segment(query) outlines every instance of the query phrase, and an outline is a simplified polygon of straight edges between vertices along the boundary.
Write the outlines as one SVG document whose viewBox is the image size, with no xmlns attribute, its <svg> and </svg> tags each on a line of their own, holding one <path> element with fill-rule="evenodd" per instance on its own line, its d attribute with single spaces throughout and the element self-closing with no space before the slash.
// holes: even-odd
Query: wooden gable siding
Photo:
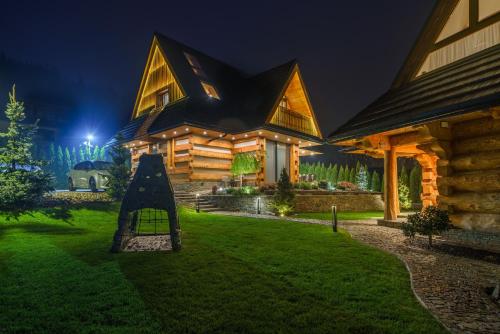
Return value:
<svg viewBox="0 0 500 334">
<path fill-rule="evenodd" d="M 134 111 L 134 116 L 137 117 L 156 106 L 158 94 L 163 91 L 168 90 L 170 104 L 184 97 L 185 96 L 178 82 L 157 42 L 155 40 L 151 48 L 146 67 L 144 71 L 143 76 L 138 94 Z"/>
<path fill-rule="evenodd" d="M 283 92 L 280 96 L 273 111 L 268 119 L 268 123 L 276 125 L 318 137 L 321 137 L 321 133 L 318 126 L 306 91 L 298 69 L 297 67 L 293 72 Z M 283 106 L 281 102 L 284 97 L 286 99 L 287 105 Z"/>
</svg>

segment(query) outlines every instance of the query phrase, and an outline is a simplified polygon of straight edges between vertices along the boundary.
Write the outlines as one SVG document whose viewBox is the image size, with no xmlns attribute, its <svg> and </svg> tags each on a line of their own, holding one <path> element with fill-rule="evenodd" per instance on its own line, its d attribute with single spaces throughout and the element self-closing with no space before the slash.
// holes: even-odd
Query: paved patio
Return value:
<svg viewBox="0 0 500 334">
<path fill-rule="evenodd" d="M 500 333 L 500 306 L 492 301 L 486 292 L 486 288 L 494 286 L 500 279 L 500 265 L 490 262 L 446 254 L 447 253 L 432 251 L 426 248 L 424 238 L 418 239 L 412 243 L 408 242 L 400 230 L 388 227 L 378 226 L 376 220 L 340 221 L 339 226 L 345 229 L 356 239 L 368 244 L 396 255 L 405 263 L 410 273 L 412 286 L 415 293 L 420 302 L 434 314 L 452 333 Z M 330 225 L 330 221 L 300 218 L 284 218 L 267 215 L 262 215 L 234 212 L 216 212 L 220 214 L 271 219 L 284 219 L 304 223 Z M 440 240 L 436 240 L 435 244 L 439 246 Z"/>
</svg>

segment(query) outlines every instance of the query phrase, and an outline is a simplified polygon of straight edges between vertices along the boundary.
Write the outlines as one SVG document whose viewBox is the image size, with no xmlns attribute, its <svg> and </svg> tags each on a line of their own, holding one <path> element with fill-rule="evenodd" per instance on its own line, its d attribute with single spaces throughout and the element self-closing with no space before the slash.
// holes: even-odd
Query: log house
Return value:
<svg viewBox="0 0 500 334">
<path fill-rule="evenodd" d="M 397 187 L 397 157 L 413 157 L 422 165 L 423 206 L 436 205 L 449 212 L 453 223 L 459 227 L 500 233 L 500 1 L 490 0 L 448 0 L 438 2 L 408 57 L 389 90 L 374 102 L 330 135 L 329 143 L 346 147 L 345 151 L 355 154 L 366 154 L 376 158 L 383 158 L 385 169 L 385 221 L 395 221 L 399 213 Z"/>
</svg>

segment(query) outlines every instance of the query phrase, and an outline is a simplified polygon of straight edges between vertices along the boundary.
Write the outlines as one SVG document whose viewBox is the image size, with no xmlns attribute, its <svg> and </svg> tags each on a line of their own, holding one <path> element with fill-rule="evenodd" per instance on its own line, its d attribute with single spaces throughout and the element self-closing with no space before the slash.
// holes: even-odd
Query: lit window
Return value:
<svg viewBox="0 0 500 334">
<path fill-rule="evenodd" d="M 156 107 L 163 107 L 169 104 L 169 92 L 170 91 L 166 90 L 159 93 L 158 92 L 157 101 Z"/>
<path fill-rule="evenodd" d="M 288 109 L 288 100 L 286 96 L 283 96 L 283 97 L 280 102 L 279 105 L 282 108 Z"/>
<path fill-rule="evenodd" d="M 207 83 L 203 82 L 201 82 L 202 85 L 205 92 L 208 96 L 213 98 L 220 99 L 220 98 L 215 88 L 211 85 Z"/>
</svg>

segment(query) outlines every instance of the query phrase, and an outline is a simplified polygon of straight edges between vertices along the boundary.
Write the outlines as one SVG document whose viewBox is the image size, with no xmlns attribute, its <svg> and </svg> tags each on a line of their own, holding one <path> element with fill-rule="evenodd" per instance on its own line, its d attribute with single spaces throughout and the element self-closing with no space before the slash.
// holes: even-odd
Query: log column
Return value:
<svg viewBox="0 0 500 334">
<path fill-rule="evenodd" d="M 397 173 L 397 156 L 393 147 L 389 149 L 384 151 L 384 220 L 396 220 L 399 213 L 399 207 Z"/>
</svg>

